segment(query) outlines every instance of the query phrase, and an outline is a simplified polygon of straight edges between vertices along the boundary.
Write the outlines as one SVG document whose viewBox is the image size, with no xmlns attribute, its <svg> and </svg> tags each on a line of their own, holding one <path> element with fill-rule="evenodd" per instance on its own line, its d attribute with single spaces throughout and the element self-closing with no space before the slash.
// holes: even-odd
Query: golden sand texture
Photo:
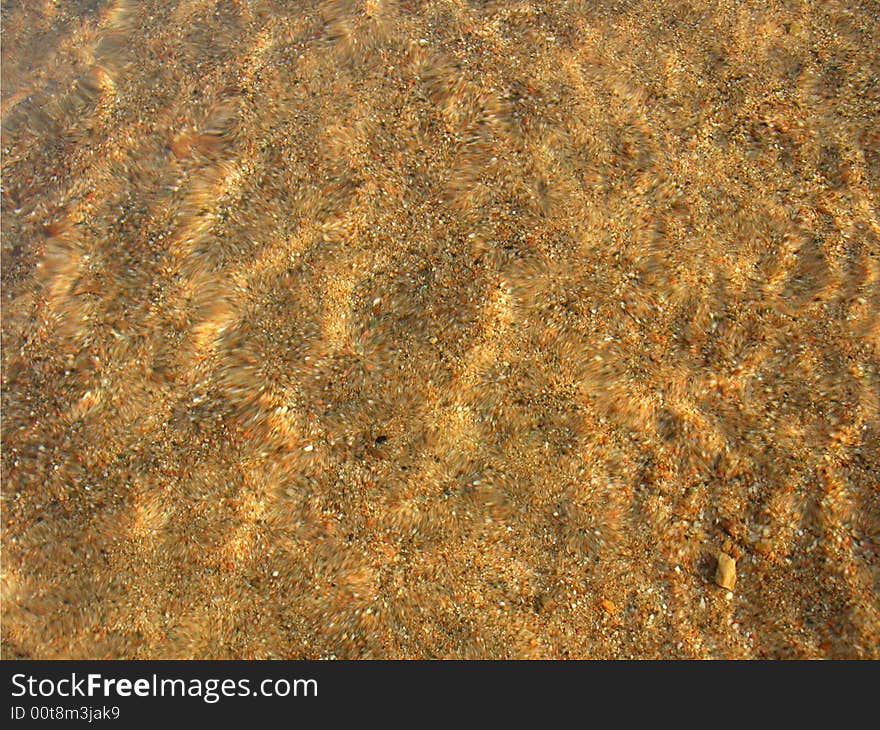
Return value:
<svg viewBox="0 0 880 730">
<path fill-rule="evenodd" d="M 876 2 L 799 0 L 574 2 L 166 0 L 9 1 L 2 4 L 2 655 L 7 658 L 702 658 L 880 658 L 880 222 L 880 21 Z M 721 552 L 735 562 L 735 589 L 716 586 L 716 559 Z"/>
</svg>

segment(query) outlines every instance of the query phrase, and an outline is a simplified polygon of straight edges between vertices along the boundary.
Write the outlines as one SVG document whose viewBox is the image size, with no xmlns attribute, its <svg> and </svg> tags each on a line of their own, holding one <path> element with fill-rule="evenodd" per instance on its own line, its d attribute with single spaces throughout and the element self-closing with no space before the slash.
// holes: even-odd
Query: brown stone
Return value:
<svg viewBox="0 0 880 730">
<path fill-rule="evenodd" d="M 731 537 L 736 537 L 736 529 L 734 523 L 731 519 L 724 517 L 717 519 L 718 525 L 725 533 Z"/>
<path fill-rule="evenodd" d="M 733 590 L 736 580 L 736 560 L 727 554 L 723 552 L 718 554 L 715 581 L 717 585 L 728 590 Z"/>
</svg>

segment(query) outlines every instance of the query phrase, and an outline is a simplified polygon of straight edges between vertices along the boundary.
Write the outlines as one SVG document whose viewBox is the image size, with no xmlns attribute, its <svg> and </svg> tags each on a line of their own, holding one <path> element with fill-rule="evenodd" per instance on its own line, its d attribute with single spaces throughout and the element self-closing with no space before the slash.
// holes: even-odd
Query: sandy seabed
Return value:
<svg viewBox="0 0 880 730">
<path fill-rule="evenodd" d="M 877 2 L 799 0 L 574 2 L 167 0 L 2 2 L 2 651 L 4 658 L 874 658 L 880 656 L 880 25 Z M 720 552 L 736 561 L 737 584 L 729 591 L 714 584 Z"/>
</svg>

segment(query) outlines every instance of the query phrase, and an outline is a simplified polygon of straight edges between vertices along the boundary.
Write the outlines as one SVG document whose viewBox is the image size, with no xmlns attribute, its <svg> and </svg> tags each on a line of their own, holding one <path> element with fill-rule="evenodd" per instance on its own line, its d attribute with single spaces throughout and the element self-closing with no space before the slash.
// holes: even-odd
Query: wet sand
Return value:
<svg viewBox="0 0 880 730">
<path fill-rule="evenodd" d="M 466 2 L 462 0 L 345 2 L 48 0 L 2 4 L 2 657 L 11 658 L 880 658 L 880 22 L 873 2 Z M 721 552 L 736 560 L 736 584 L 730 592 L 714 583 Z"/>
</svg>

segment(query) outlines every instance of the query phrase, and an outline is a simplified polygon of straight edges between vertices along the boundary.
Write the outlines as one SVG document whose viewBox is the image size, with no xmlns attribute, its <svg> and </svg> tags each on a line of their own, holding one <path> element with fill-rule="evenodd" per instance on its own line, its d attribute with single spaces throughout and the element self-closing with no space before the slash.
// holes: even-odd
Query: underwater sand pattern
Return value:
<svg viewBox="0 0 880 730">
<path fill-rule="evenodd" d="M 2 655 L 11 658 L 877 658 L 880 644 L 880 53 L 880 23 L 875 2 L 489 1 L 82 0 L 9 2 L 2 4 Z M 723 549 L 737 557 L 737 584 L 731 594 L 714 585 L 715 556 Z"/>
</svg>

